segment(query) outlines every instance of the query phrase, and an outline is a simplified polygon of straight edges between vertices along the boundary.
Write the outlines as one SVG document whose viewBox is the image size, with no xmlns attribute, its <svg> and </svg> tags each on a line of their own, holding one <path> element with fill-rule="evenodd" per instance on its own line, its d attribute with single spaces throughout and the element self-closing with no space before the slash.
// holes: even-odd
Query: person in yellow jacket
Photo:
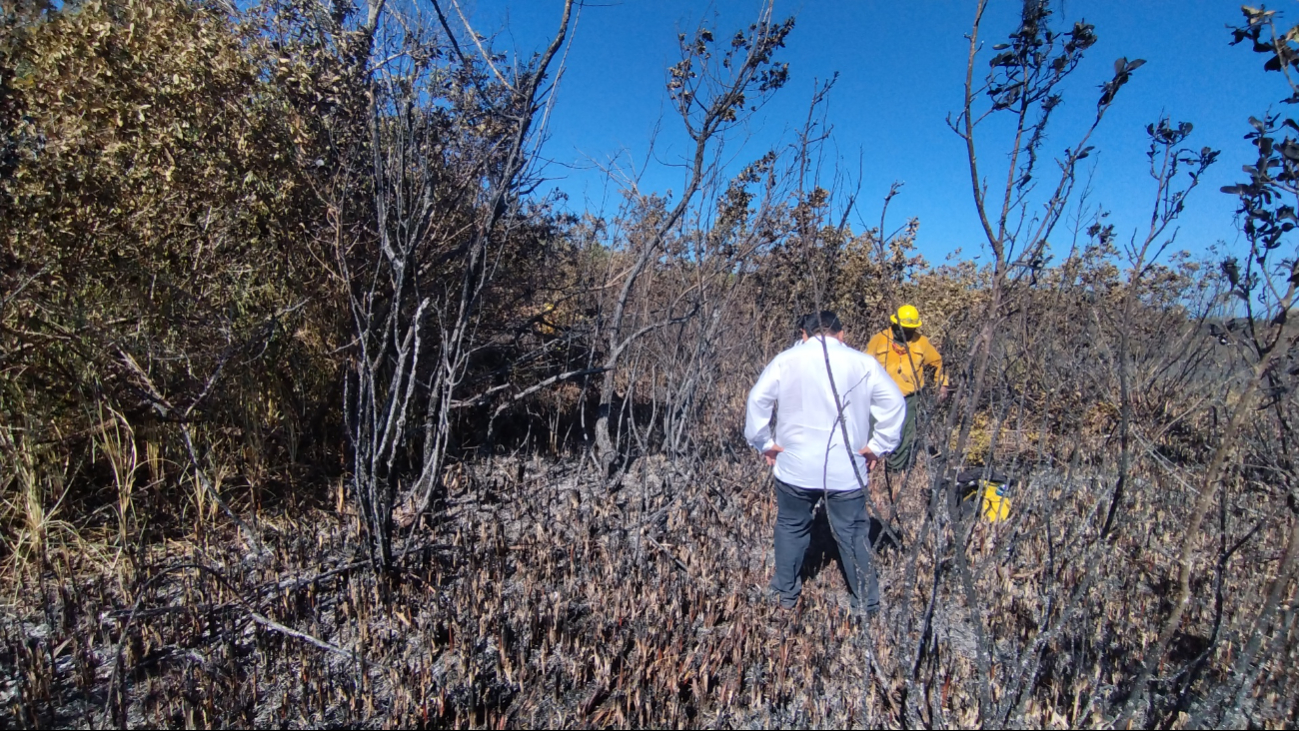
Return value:
<svg viewBox="0 0 1299 731">
<path fill-rule="evenodd" d="M 927 384 L 934 383 L 939 386 L 939 401 L 945 400 L 948 392 L 948 381 L 943 369 L 942 357 L 926 337 L 918 333 L 922 322 L 917 308 L 909 304 L 901 306 L 891 317 L 891 326 L 872 337 L 865 351 L 880 362 L 904 395 L 906 403 L 906 412 L 901 441 L 896 449 L 884 460 L 888 471 L 900 471 L 909 467 L 914 449 L 916 409 L 919 395 Z"/>
</svg>

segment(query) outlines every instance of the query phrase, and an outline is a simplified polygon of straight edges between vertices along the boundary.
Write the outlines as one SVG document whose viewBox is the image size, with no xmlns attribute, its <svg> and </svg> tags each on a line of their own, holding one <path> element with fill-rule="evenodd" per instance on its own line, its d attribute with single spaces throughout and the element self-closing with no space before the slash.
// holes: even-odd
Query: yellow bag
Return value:
<svg viewBox="0 0 1299 731">
<path fill-rule="evenodd" d="M 996 523 L 1006 520 L 1010 513 L 1011 501 L 1003 495 L 1004 485 L 981 479 L 979 484 L 982 496 L 981 512 L 984 520 L 991 523 Z"/>
<path fill-rule="evenodd" d="M 983 478 L 984 470 L 980 468 L 971 468 L 958 473 L 949 478 L 960 491 L 963 502 L 963 511 L 974 509 L 976 499 L 981 519 L 989 523 L 997 523 L 1005 521 L 1010 517 L 1011 502 L 1003 492 L 1015 481 L 994 472 L 987 478 Z"/>
</svg>

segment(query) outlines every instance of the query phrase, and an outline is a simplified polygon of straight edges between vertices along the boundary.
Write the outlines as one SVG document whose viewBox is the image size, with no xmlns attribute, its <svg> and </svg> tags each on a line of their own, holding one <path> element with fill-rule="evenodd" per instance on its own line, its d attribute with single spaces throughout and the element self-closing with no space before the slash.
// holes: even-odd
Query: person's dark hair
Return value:
<svg viewBox="0 0 1299 731">
<path fill-rule="evenodd" d="M 834 334 L 842 331 L 843 327 L 837 315 L 833 311 L 824 310 L 819 313 L 811 313 L 802 317 L 800 323 L 800 329 L 810 336 L 821 334 Z"/>
</svg>

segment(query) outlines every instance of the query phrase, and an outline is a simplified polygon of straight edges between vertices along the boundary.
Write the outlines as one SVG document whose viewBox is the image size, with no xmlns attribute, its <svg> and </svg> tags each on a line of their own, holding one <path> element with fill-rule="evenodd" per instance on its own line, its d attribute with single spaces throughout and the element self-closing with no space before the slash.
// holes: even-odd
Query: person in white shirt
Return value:
<svg viewBox="0 0 1299 731">
<path fill-rule="evenodd" d="M 843 343 L 843 327 L 834 312 L 824 311 L 803 317 L 800 326 L 802 341 L 776 356 L 764 370 L 747 398 L 745 439 L 773 465 L 778 511 L 775 533 L 775 572 L 771 584 L 783 608 L 793 608 L 801 591 L 800 571 L 809 542 L 813 507 L 823 497 L 829 522 L 837 544 L 853 607 L 874 614 L 879 606 L 878 583 L 868 541 L 869 522 L 865 511 L 865 492 L 870 468 L 899 444 L 905 413 L 905 400 L 899 389 L 876 359 Z M 773 411 L 777 410 L 775 430 L 772 434 Z"/>
</svg>

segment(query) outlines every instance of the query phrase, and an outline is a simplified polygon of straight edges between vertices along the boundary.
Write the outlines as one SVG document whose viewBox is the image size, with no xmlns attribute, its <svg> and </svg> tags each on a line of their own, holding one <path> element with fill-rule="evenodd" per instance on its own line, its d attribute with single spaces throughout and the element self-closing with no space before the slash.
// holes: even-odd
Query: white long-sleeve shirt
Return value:
<svg viewBox="0 0 1299 731">
<path fill-rule="evenodd" d="M 852 490 L 865 485 L 867 474 L 865 460 L 858 451 L 867 446 L 877 455 L 888 453 L 898 445 L 905 416 L 905 401 L 901 392 L 877 360 L 830 337 L 815 336 L 778 354 L 766 367 L 747 398 L 745 439 L 760 452 L 779 444 L 784 450 L 777 457 L 773 475 L 787 484 L 805 489 Z M 847 427 L 849 448 L 845 448 L 827 368 L 827 355 Z M 773 408 L 778 404 L 776 434 L 772 434 L 771 423 Z M 854 473 L 854 460 L 861 482 Z M 876 423 L 871 434 L 871 416 Z"/>
</svg>

